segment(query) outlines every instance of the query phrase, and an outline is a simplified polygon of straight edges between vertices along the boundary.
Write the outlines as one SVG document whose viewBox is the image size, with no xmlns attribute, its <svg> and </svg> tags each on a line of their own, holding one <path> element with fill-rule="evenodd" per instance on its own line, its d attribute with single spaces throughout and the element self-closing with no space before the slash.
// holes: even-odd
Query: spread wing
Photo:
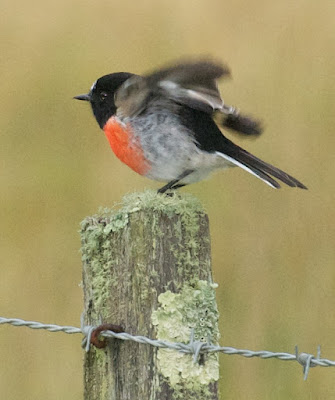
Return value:
<svg viewBox="0 0 335 400">
<path fill-rule="evenodd" d="M 115 96 L 115 103 L 118 109 L 118 114 L 126 116 L 135 116 L 140 114 L 145 108 L 149 99 L 158 97 L 167 98 L 177 103 L 208 114 L 212 114 L 217 111 L 223 114 L 219 122 L 224 127 L 228 128 L 246 135 L 258 135 L 261 131 L 261 126 L 258 120 L 243 115 L 235 108 L 224 104 L 217 87 L 217 80 L 222 77 L 230 77 L 230 72 L 228 67 L 215 61 L 211 61 L 202 59 L 196 60 L 185 60 L 173 65 L 168 66 L 150 74 L 143 76 L 134 75 L 130 78 L 120 87 Z"/>
<path fill-rule="evenodd" d="M 203 60 L 193 62 L 191 61 L 180 63 L 174 66 L 163 69 L 147 77 L 148 81 L 153 85 L 155 85 L 168 97 L 176 102 L 187 106 L 191 108 L 211 114 L 216 110 L 220 110 L 224 105 L 217 87 L 217 79 L 226 76 L 230 76 L 230 72 L 227 67 L 215 62 Z"/>
<path fill-rule="evenodd" d="M 153 96 L 162 96 L 170 99 L 178 103 L 203 112 L 212 113 L 216 110 L 220 110 L 224 105 L 217 87 L 216 80 L 224 75 L 229 76 L 229 72 L 228 68 L 217 63 L 203 60 L 197 61 L 185 61 L 159 70 L 151 74 L 144 76 L 134 76 L 127 80 L 118 90 L 115 97 L 115 103 L 118 108 L 120 107 L 123 113 L 134 116 L 140 114 L 144 109 L 149 98 Z"/>
</svg>

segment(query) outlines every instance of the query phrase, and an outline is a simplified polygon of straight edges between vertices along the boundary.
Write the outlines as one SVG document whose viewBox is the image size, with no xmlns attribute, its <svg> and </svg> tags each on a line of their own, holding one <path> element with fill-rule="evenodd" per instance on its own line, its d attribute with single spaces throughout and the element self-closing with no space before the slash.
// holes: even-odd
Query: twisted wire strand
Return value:
<svg viewBox="0 0 335 400">
<path fill-rule="evenodd" d="M 126 332 L 118 333 L 109 330 L 101 332 L 101 336 L 108 338 L 113 338 L 127 341 L 131 341 L 156 347 L 174 350 L 183 353 L 193 355 L 194 362 L 196 362 L 200 354 L 220 352 L 229 355 L 239 355 L 247 358 L 258 357 L 264 359 L 268 359 L 273 358 L 285 361 L 296 361 L 303 366 L 304 380 L 307 379 L 310 368 L 318 366 L 325 367 L 335 367 L 335 361 L 323 358 L 321 358 L 321 351 L 319 346 L 316 357 L 312 354 L 298 352 L 298 347 L 295 348 L 295 354 L 280 352 L 273 352 L 264 350 L 260 351 L 255 351 L 247 349 L 238 349 L 233 347 L 219 346 L 199 341 L 194 341 L 194 332 L 191 332 L 190 343 L 176 343 L 153 339 L 144 336 L 132 335 Z M 16 318 L 10 318 L 0 317 L 0 325 L 7 324 L 19 327 L 23 326 L 32 329 L 46 330 L 50 332 L 61 332 L 69 334 L 82 334 L 84 337 L 82 344 L 87 352 L 90 348 L 90 340 L 92 333 L 97 327 L 83 324 L 82 319 L 82 328 L 70 326 L 63 326 L 52 324 L 46 324 L 35 321 L 28 321 Z"/>
</svg>

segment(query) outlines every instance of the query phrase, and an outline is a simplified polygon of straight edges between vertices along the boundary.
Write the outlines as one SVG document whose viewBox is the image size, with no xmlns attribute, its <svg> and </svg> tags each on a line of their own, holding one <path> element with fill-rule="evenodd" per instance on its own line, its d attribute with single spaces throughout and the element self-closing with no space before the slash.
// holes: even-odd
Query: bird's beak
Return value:
<svg viewBox="0 0 335 400">
<path fill-rule="evenodd" d="M 90 96 L 89 92 L 88 94 L 84 94 L 75 96 L 74 99 L 86 101 L 90 101 L 91 96 Z"/>
</svg>

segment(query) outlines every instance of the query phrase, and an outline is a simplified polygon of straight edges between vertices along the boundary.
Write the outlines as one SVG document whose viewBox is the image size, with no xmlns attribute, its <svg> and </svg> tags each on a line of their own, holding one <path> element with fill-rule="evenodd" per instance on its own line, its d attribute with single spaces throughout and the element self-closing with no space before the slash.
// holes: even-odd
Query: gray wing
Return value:
<svg viewBox="0 0 335 400">
<path fill-rule="evenodd" d="M 166 96 L 175 101 L 191 108 L 211 114 L 216 110 L 221 110 L 224 105 L 217 87 L 217 79 L 226 76 L 230 76 L 229 68 L 216 62 L 201 60 L 197 61 L 185 61 L 173 66 L 161 70 L 147 77 L 148 81 L 152 84 L 157 86 L 160 90 L 164 92 Z"/>
<path fill-rule="evenodd" d="M 245 135 L 258 136 L 262 131 L 262 126 L 259 120 L 240 113 L 238 109 L 224 104 L 217 87 L 217 80 L 222 77 L 231 75 L 228 67 L 217 62 L 200 59 L 194 61 L 186 60 L 164 68 L 142 77 L 137 75 L 133 76 L 124 83 L 117 92 L 115 98 L 115 103 L 118 108 L 118 115 L 131 116 L 139 115 L 145 108 L 149 99 L 157 97 L 167 98 L 177 103 L 208 114 L 212 114 L 216 111 L 221 112 L 221 117 L 218 123 L 223 127 Z"/>
<path fill-rule="evenodd" d="M 204 60 L 198 60 L 196 61 L 184 61 L 168 67 L 159 70 L 151 74 L 142 77 L 136 75 L 127 80 L 119 89 L 115 96 L 115 103 L 122 114 L 134 116 L 140 114 L 146 106 L 148 99 L 152 96 L 161 96 L 166 97 L 178 103 L 200 111 L 212 114 L 216 110 L 221 110 L 224 105 L 217 87 L 216 80 L 221 77 L 230 75 L 228 68 L 218 63 Z"/>
<path fill-rule="evenodd" d="M 172 67 L 163 69 L 147 77 L 147 79 L 164 91 L 165 95 L 176 102 L 187 106 L 196 110 L 211 114 L 217 111 L 221 113 L 221 117 L 219 123 L 222 127 L 227 128 L 244 135 L 255 136 L 259 135 L 262 131 L 262 126 L 259 120 L 240 113 L 239 109 L 228 105 L 224 104 L 217 87 L 217 80 L 222 77 L 231 75 L 228 67 L 216 62 L 204 60 L 199 60 L 195 62 L 190 61 L 178 64 Z"/>
</svg>

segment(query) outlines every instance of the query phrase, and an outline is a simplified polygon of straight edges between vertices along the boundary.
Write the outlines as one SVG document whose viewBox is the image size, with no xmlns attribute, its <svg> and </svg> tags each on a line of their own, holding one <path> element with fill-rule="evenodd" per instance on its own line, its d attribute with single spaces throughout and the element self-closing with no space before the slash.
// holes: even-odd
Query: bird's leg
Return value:
<svg viewBox="0 0 335 400">
<path fill-rule="evenodd" d="M 178 182 L 187 176 L 194 172 L 194 170 L 187 170 L 183 172 L 178 178 L 171 181 L 164 186 L 158 190 L 158 193 L 165 193 L 167 190 L 172 189 L 176 189 L 180 187 L 185 186 L 185 184 L 178 184 Z"/>
<path fill-rule="evenodd" d="M 171 188 L 171 189 L 175 190 L 180 188 L 186 186 L 186 184 L 177 184 L 175 185 Z"/>
<path fill-rule="evenodd" d="M 176 179 L 169 182 L 169 183 L 162 187 L 158 190 L 158 193 L 164 193 L 168 190 L 173 188 L 173 186 L 177 184 L 179 181 L 179 179 Z"/>
</svg>

